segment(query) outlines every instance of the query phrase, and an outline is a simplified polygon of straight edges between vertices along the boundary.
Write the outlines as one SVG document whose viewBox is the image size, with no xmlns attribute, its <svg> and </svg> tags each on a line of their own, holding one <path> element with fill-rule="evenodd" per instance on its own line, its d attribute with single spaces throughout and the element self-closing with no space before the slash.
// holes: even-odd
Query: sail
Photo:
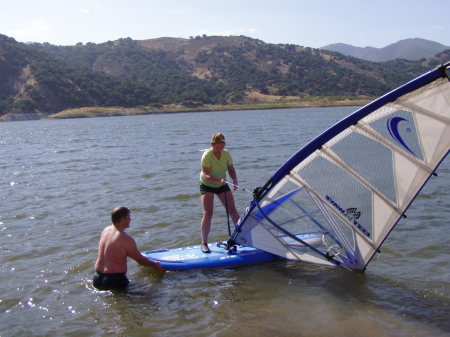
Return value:
<svg viewBox="0 0 450 337">
<path fill-rule="evenodd" d="M 388 93 L 346 117 L 304 146 L 279 168 L 262 188 L 255 190 L 255 197 L 238 223 L 236 229 L 230 237 L 229 244 L 236 243 L 255 247 L 289 259 L 300 260 L 327 265 L 338 265 L 355 270 L 364 270 L 383 242 L 450 149 L 450 87 L 449 62 Z M 315 233 L 323 239 L 314 245 L 299 239 L 299 234 Z"/>
</svg>

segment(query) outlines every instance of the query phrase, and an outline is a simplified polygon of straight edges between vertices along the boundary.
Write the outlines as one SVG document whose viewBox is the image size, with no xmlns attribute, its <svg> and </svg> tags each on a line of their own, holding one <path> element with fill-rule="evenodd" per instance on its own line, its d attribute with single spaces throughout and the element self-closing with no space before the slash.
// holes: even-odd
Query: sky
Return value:
<svg viewBox="0 0 450 337">
<path fill-rule="evenodd" d="M 20 42 L 46 42 L 56 45 L 74 45 L 78 43 L 101 43 L 129 37 L 135 40 L 142 40 L 163 37 L 187 38 L 200 35 L 242 35 L 261 40 L 267 43 L 293 44 L 313 48 L 318 48 L 335 43 L 343 43 L 360 47 L 370 46 L 380 48 L 404 39 L 413 38 L 422 38 L 450 46 L 450 0 L 182 0 L 0 0 L 0 34 L 6 35 Z"/>
</svg>

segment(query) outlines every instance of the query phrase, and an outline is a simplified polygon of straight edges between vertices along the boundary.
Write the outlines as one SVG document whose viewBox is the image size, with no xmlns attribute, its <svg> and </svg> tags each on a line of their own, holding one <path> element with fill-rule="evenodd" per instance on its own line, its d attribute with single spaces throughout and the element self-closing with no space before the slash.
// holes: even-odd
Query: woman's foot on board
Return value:
<svg viewBox="0 0 450 337">
<path fill-rule="evenodd" d="M 210 249 L 208 248 L 208 244 L 206 243 L 202 243 L 201 248 L 202 252 L 205 253 L 211 253 Z"/>
</svg>

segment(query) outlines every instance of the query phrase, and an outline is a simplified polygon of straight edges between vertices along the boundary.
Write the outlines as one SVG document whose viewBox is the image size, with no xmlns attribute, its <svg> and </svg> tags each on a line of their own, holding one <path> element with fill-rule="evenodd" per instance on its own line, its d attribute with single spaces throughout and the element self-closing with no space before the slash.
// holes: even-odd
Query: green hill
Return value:
<svg viewBox="0 0 450 337">
<path fill-rule="evenodd" d="M 34 43 L 25 44 L 0 34 L 0 72 L 2 76 L 0 83 L 0 116 L 9 113 L 55 113 L 65 109 L 84 107 L 134 107 L 167 104 L 199 105 L 204 104 L 239 104 L 288 96 L 299 100 L 314 97 L 366 98 L 377 96 L 430 69 L 434 59 L 418 61 L 398 60 L 380 63 L 366 61 L 333 52 L 293 45 L 276 45 L 245 37 L 199 37 L 188 39 L 162 38 L 150 40 L 136 41 L 129 38 L 97 44 L 90 43 L 71 46 L 58 46 Z"/>
</svg>

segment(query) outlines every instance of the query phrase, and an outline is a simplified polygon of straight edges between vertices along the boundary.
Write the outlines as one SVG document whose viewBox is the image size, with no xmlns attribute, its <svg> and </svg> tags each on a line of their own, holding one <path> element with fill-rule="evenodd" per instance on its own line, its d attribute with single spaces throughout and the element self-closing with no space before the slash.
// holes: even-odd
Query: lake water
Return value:
<svg viewBox="0 0 450 337">
<path fill-rule="evenodd" d="M 431 179 L 383 246 L 382 253 L 370 263 L 365 273 L 356 273 L 337 268 L 327 268 L 299 262 L 283 261 L 233 268 L 172 272 L 160 276 L 130 260 L 128 276 L 135 283 L 130 293 L 97 292 L 91 283 L 100 232 L 110 221 L 110 212 L 117 204 L 131 207 L 132 221 L 129 231 L 141 250 L 178 247 L 200 243 L 199 226 L 201 215 L 198 186 L 201 150 L 209 147 L 210 135 L 219 131 L 224 133 L 242 186 L 251 189 L 264 184 L 273 172 L 301 146 L 356 108 L 355 107 L 323 108 L 195 113 L 64 120 L 48 120 L 0 123 L 0 247 L 1 251 L 0 316 L 0 336 L 274 336 L 450 336 L 450 242 L 449 235 L 450 165 L 448 157 L 440 166 L 437 177 Z M 227 236 L 226 214 L 217 203 L 210 240 L 225 240 Z M 242 214 L 252 195 L 240 190 L 234 193 L 238 209 Z"/>
</svg>

